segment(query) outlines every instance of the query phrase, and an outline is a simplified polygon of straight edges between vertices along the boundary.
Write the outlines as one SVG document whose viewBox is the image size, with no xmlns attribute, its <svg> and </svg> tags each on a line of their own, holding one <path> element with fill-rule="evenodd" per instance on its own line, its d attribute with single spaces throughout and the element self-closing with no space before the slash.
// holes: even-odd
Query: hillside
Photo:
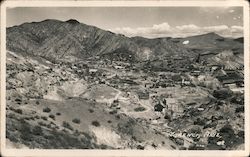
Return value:
<svg viewBox="0 0 250 157">
<path fill-rule="evenodd" d="M 243 149 L 244 139 L 244 67 L 243 38 L 233 39 L 221 37 L 215 33 L 211 33 L 183 38 L 172 38 L 168 37 L 151 39 L 140 37 L 128 37 L 100 29 L 94 26 L 87 25 L 72 19 L 67 21 L 47 20 L 39 22 L 25 23 L 18 26 L 7 28 L 6 79 L 6 135 L 8 147 L 14 147 L 52 149 L 145 149 L 153 150 L 160 149 L 170 150 L 174 149 L 179 150 L 226 150 Z"/>
<path fill-rule="evenodd" d="M 176 43 L 178 43 L 178 45 L 189 49 L 195 49 L 207 51 L 211 51 L 225 49 L 238 49 L 242 48 L 242 38 L 241 40 L 239 39 L 226 38 L 219 35 L 215 33 L 208 33 L 206 34 L 205 34 L 194 36 L 183 38 L 171 39 Z"/>
<path fill-rule="evenodd" d="M 149 58 L 157 58 L 161 56 L 170 55 L 182 52 L 187 54 L 187 51 L 180 48 L 170 40 L 164 39 L 154 39 L 156 40 L 129 38 L 122 35 L 99 29 L 99 28 L 81 23 L 75 20 L 62 21 L 54 20 L 45 20 L 40 22 L 25 23 L 21 25 L 7 28 L 7 48 L 8 50 L 36 56 L 36 55 L 44 57 L 51 60 L 68 59 L 86 58 L 95 56 L 106 57 L 111 56 L 118 60 L 126 58 L 126 59 L 131 61 L 131 57 L 134 60 L 148 60 L 148 51 L 152 52 Z"/>
</svg>

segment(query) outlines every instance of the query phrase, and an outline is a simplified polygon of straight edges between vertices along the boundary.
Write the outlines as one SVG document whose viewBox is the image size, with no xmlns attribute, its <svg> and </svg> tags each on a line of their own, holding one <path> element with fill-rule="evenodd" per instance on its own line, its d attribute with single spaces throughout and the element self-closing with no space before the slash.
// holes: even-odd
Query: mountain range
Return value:
<svg viewBox="0 0 250 157">
<path fill-rule="evenodd" d="M 237 39 L 225 38 L 213 33 L 212 33 L 184 38 L 174 38 L 168 37 L 151 39 L 140 37 L 127 37 L 121 34 L 116 34 L 112 32 L 103 30 L 94 26 L 87 25 L 79 22 L 77 20 L 71 19 L 67 21 L 62 21 L 50 19 L 39 22 L 24 23 L 20 25 L 7 28 L 7 49 L 11 51 L 18 52 L 28 55 L 40 56 L 53 61 L 62 60 L 75 60 L 79 58 L 81 59 L 98 56 L 104 58 L 127 61 L 140 61 L 162 59 L 177 55 L 178 57 L 189 58 L 195 57 L 199 53 L 206 51 L 216 51 L 220 49 L 232 49 L 243 51 L 243 39 Z"/>
</svg>

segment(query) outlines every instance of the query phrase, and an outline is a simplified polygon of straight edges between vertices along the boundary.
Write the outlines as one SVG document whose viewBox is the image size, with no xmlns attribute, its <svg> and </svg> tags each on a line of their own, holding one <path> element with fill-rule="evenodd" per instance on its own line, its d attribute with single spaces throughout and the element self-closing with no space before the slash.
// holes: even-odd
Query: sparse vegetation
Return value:
<svg viewBox="0 0 250 157">
<path fill-rule="evenodd" d="M 110 120 L 106 121 L 109 123 L 112 123 L 112 121 Z"/>
<path fill-rule="evenodd" d="M 8 52 L 6 63 L 6 137 L 13 142 L 23 144 L 31 148 L 48 149 L 54 148 L 59 149 L 144 149 L 149 147 L 153 149 L 167 148 L 181 150 L 201 150 L 205 149 L 216 150 L 227 150 L 242 149 L 245 141 L 244 78 L 244 49 L 243 38 L 237 39 L 225 38 L 213 33 L 185 38 L 166 38 L 148 39 L 139 37 L 129 38 L 125 36 L 99 30 L 92 26 L 80 27 L 79 22 L 74 20 L 70 20 L 62 22 L 46 20 L 45 21 L 26 24 L 7 29 L 8 42 L 7 46 Z M 192 137 L 192 135 L 202 135 L 210 131 L 219 133 L 221 137 Z M 191 139 L 169 136 L 164 130 L 177 133 L 185 133 Z M 52 38 L 61 40 L 59 44 L 45 42 Z M 71 34 L 75 41 L 69 42 L 68 36 L 64 36 L 65 32 Z M 53 38 L 43 34 L 33 32 L 52 32 Z M 63 26 L 66 23 L 67 29 L 56 31 L 57 26 Z M 88 33 L 82 44 L 83 36 L 86 32 L 86 28 Z M 192 145 L 186 145 L 190 139 Z M 106 42 L 108 37 L 113 42 Z M 20 43 L 16 38 L 24 40 Z M 55 51 L 45 51 L 50 49 Z M 37 47 L 40 51 L 36 51 Z"/>
<path fill-rule="evenodd" d="M 20 114 L 24 114 L 23 113 L 22 109 L 14 109 L 13 111 Z"/>
<path fill-rule="evenodd" d="M 241 107 L 237 107 L 235 111 L 235 113 L 239 113 L 240 112 L 244 113 L 244 106 L 239 106 Z"/>
<path fill-rule="evenodd" d="M 99 127 L 100 125 L 101 124 L 97 121 L 92 121 L 92 123 L 91 124 L 96 127 Z"/>
<path fill-rule="evenodd" d="M 139 112 L 147 110 L 143 107 L 138 107 L 133 110 L 137 112 Z"/>
<path fill-rule="evenodd" d="M 117 112 L 117 110 L 113 110 L 108 113 L 110 114 L 116 114 Z"/>
<path fill-rule="evenodd" d="M 43 112 L 47 112 L 47 113 L 51 112 L 51 109 L 48 107 L 47 107 L 43 109 Z"/>
<path fill-rule="evenodd" d="M 95 111 L 92 109 L 88 109 L 89 112 L 92 113 Z"/>
<path fill-rule="evenodd" d="M 52 114 L 50 114 L 49 117 L 54 120 L 55 120 L 55 116 Z"/>
<path fill-rule="evenodd" d="M 46 122 L 48 118 L 45 116 L 41 116 L 41 119 L 45 120 Z"/>
<path fill-rule="evenodd" d="M 81 119 L 75 118 L 72 120 L 73 123 L 80 124 L 81 121 L 79 120 Z"/>
<path fill-rule="evenodd" d="M 43 135 L 43 132 L 41 127 L 39 126 L 35 126 L 33 129 L 33 134 L 36 135 Z"/>
<path fill-rule="evenodd" d="M 63 121 L 62 126 L 68 129 L 73 131 L 74 130 L 72 126 L 67 122 Z"/>
</svg>

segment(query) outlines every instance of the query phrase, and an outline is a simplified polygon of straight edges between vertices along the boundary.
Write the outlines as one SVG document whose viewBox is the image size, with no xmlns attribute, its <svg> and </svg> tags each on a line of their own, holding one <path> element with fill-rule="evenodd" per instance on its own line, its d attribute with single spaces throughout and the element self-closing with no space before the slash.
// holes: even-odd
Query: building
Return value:
<svg viewBox="0 0 250 157">
<path fill-rule="evenodd" d="M 228 87 L 237 85 L 238 84 L 242 84 L 244 81 L 244 77 L 239 73 L 235 71 L 226 71 L 226 75 L 222 75 L 215 77 L 222 83 L 223 83 L 224 86 L 228 86 Z"/>
<path fill-rule="evenodd" d="M 99 69 L 89 69 L 89 73 L 96 73 L 98 70 Z"/>
</svg>

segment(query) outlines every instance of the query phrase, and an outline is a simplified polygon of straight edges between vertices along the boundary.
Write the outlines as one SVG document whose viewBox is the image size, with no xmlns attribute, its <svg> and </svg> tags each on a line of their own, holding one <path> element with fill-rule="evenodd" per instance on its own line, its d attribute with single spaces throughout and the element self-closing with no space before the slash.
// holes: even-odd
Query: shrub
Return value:
<svg viewBox="0 0 250 157">
<path fill-rule="evenodd" d="M 194 120 L 194 125 L 197 125 L 204 126 L 206 123 L 205 119 L 203 119 L 197 118 L 195 122 Z"/>
<path fill-rule="evenodd" d="M 35 126 L 32 131 L 34 135 L 43 135 L 42 128 L 39 126 Z"/>
<path fill-rule="evenodd" d="M 92 109 L 88 109 L 89 112 L 92 113 L 95 111 Z"/>
<path fill-rule="evenodd" d="M 43 109 L 43 112 L 45 112 L 49 113 L 51 110 L 49 107 L 47 107 Z"/>
<path fill-rule="evenodd" d="M 242 112 L 244 112 L 244 106 L 239 106 L 241 107 L 237 107 L 235 111 L 235 113 Z"/>
<path fill-rule="evenodd" d="M 116 115 L 116 119 L 120 119 L 120 115 Z"/>
<path fill-rule="evenodd" d="M 73 134 L 76 136 L 79 136 L 80 134 L 80 132 L 76 129 Z"/>
<path fill-rule="evenodd" d="M 40 121 L 37 123 L 41 126 L 47 126 L 47 124 L 41 121 Z"/>
<path fill-rule="evenodd" d="M 22 112 L 23 114 L 22 109 L 15 109 L 17 110 L 13 110 L 17 113 L 22 114 Z"/>
<path fill-rule="evenodd" d="M 109 114 L 116 114 L 117 112 L 117 110 L 112 110 L 114 111 L 110 111 Z"/>
<path fill-rule="evenodd" d="M 164 117 L 164 119 L 171 120 L 171 117 L 167 112 Z"/>
<path fill-rule="evenodd" d="M 77 124 L 80 124 L 81 121 L 79 120 L 81 119 L 75 118 L 71 121 Z"/>
<path fill-rule="evenodd" d="M 133 110 L 137 112 L 145 111 L 145 108 L 143 107 L 138 107 Z"/>
<path fill-rule="evenodd" d="M 39 105 L 40 104 L 39 101 L 36 101 L 36 105 Z"/>
<path fill-rule="evenodd" d="M 97 121 L 92 121 L 92 125 L 96 126 L 97 127 L 101 126 L 99 125 L 101 124 Z"/>
<path fill-rule="evenodd" d="M 56 115 L 59 116 L 62 114 L 59 112 L 57 112 Z"/>
<path fill-rule="evenodd" d="M 231 93 L 233 92 L 228 89 L 220 89 L 222 90 L 217 90 L 213 91 L 213 96 L 219 99 L 226 99 L 232 96 L 233 93 Z"/>
<path fill-rule="evenodd" d="M 23 101 L 19 98 L 16 98 L 15 100 L 16 102 L 20 102 Z"/>
<path fill-rule="evenodd" d="M 47 119 L 47 117 L 45 116 L 41 116 L 41 120 L 42 119 L 46 121 Z"/>
<path fill-rule="evenodd" d="M 236 142 L 237 144 L 238 139 L 237 139 L 233 129 L 231 125 L 227 124 L 221 128 L 219 132 L 225 142 L 225 145 L 228 147 L 232 147 Z"/>
<path fill-rule="evenodd" d="M 112 123 L 112 121 L 110 120 L 106 121 L 109 123 Z"/>
<path fill-rule="evenodd" d="M 103 144 L 102 143 L 99 147 L 101 148 L 99 149 L 107 149 L 109 147 L 107 145 Z"/>
<path fill-rule="evenodd" d="M 134 127 L 136 123 L 135 120 L 131 119 L 128 120 L 128 121 L 120 123 L 118 123 L 117 128 L 118 126 L 118 131 L 124 134 L 131 135 L 134 133 Z"/>
<path fill-rule="evenodd" d="M 49 117 L 54 120 L 55 120 L 55 116 L 52 114 L 50 114 Z"/>
<path fill-rule="evenodd" d="M 38 119 L 39 119 L 41 118 L 37 115 L 33 118 Z"/>
<path fill-rule="evenodd" d="M 144 150 L 144 146 L 140 145 L 139 145 L 135 148 L 142 150 Z"/>
<path fill-rule="evenodd" d="M 24 121 L 21 121 L 21 126 L 20 131 L 21 135 L 20 136 L 22 140 L 27 141 L 32 141 L 33 137 L 32 136 L 30 125 Z"/>
<path fill-rule="evenodd" d="M 67 122 L 63 121 L 63 122 L 62 126 L 69 129 L 70 130 L 74 130 L 72 126 Z"/>
</svg>

